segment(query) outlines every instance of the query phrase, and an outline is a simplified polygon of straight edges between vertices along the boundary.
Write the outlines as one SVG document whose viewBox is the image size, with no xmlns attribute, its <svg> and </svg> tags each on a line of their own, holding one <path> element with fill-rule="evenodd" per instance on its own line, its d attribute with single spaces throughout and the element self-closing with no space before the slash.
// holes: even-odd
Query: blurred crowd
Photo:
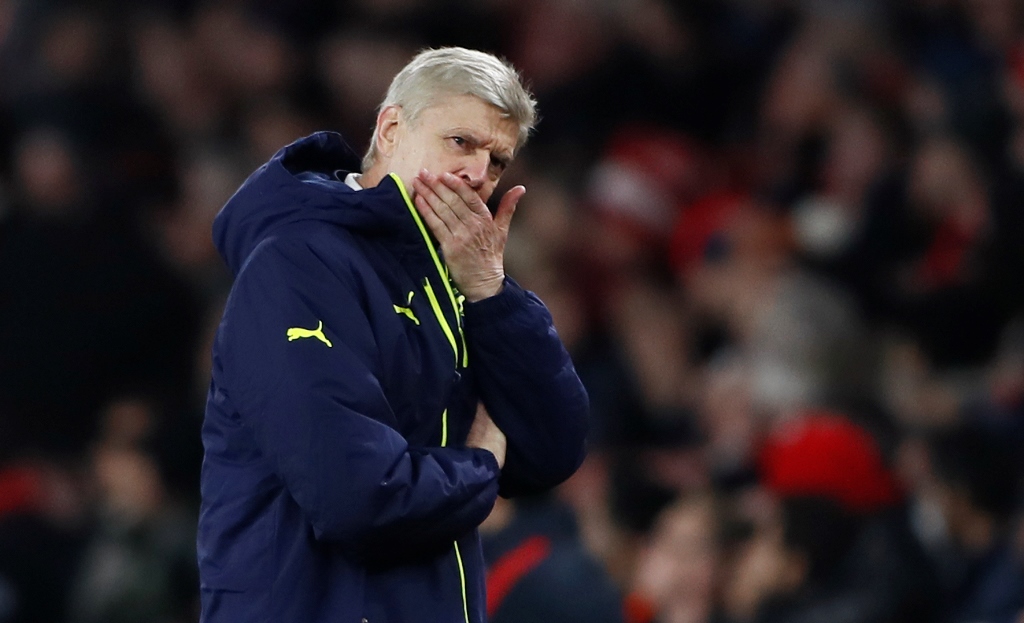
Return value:
<svg viewBox="0 0 1024 623">
<path fill-rule="evenodd" d="M 542 122 L 506 178 L 526 186 L 507 252 L 507 272 L 544 299 L 590 393 L 594 420 L 589 457 L 575 477 L 545 498 L 500 503 L 483 531 L 495 621 L 627 621 L 631 623 L 1024 622 L 1024 4 L 1010 0 L 0 0 L 0 623 L 180 623 L 198 617 L 194 540 L 202 450 L 199 433 L 210 368 L 210 343 L 231 280 L 211 243 L 211 219 L 243 179 L 279 148 L 317 129 L 338 130 L 358 152 L 366 148 L 378 105 L 392 76 L 423 46 L 461 45 L 500 53 L 520 68 L 539 101 Z"/>
</svg>

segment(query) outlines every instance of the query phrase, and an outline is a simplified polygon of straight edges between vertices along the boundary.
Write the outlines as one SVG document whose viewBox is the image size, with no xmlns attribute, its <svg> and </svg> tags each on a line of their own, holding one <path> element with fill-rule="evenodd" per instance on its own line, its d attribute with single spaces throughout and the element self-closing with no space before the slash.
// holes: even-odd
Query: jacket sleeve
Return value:
<svg viewBox="0 0 1024 623">
<path fill-rule="evenodd" d="M 319 252 L 303 240 L 269 239 L 258 247 L 239 274 L 226 308 L 217 343 L 223 386 L 244 427 L 251 431 L 256 446 L 309 520 L 316 538 L 341 543 L 355 551 L 373 555 L 375 546 L 398 552 L 404 547 L 447 542 L 476 528 L 490 512 L 497 494 L 499 469 L 493 455 L 485 450 L 462 448 L 411 448 L 393 426 L 396 421 L 378 379 L 380 362 L 368 318 L 359 302 L 359 290 L 349 268 L 334 273 L 321 261 Z M 316 329 L 322 320 L 322 333 L 329 344 L 315 336 L 289 339 L 289 328 Z"/>
<path fill-rule="evenodd" d="M 470 364 L 478 381 L 482 399 L 492 418 L 507 437 L 508 445 L 506 461 L 500 480 L 502 495 L 509 496 L 540 491 L 562 482 L 575 472 L 584 458 L 589 415 L 588 397 L 569 356 L 555 331 L 550 314 L 541 301 L 532 293 L 524 290 L 510 278 L 506 278 L 503 290 L 496 296 L 465 305 L 465 321 Z"/>
</svg>

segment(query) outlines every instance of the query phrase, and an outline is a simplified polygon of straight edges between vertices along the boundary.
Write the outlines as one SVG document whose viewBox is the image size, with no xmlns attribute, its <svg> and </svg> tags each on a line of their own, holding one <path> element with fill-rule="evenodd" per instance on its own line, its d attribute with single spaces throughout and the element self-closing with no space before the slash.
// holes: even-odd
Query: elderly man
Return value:
<svg viewBox="0 0 1024 623">
<path fill-rule="evenodd" d="M 485 205 L 536 120 L 533 101 L 510 66 L 487 54 L 451 47 L 423 52 L 396 76 L 381 107 L 371 145 L 362 163 L 335 133 L 318 133 L 288 146 L 255 172 L 225 206 L 214 225 L 215 242 L 236 278 L 215 343 L 213 376 L 203 430 L 205 450 L 198 546 L 204 622 L 481 622 L 485 620 L 484 571 L 477 529 L 498 496 L 545 490 L 568 477 L 582 461 L 588 404 L 586 394 L 541 302 L 504 275 L 502 257 L 512 214 L 525 189 L 519 185 L 504 193 L 493 216 Z"/>
</svg>

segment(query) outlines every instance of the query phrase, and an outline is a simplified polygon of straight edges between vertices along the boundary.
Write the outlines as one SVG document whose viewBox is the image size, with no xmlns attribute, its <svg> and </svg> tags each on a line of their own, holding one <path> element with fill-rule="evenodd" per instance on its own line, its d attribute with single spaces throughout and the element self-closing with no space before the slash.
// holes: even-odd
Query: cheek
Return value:
<svg viewBox="0 0 1024 623">
<path fill-rule="evenodd" d="M 411 189 L 412 181 L 421 169 L 425 168 L 434 173 L 440 173 L 437 164 L 437 157 L 423 144 L 408 144 L 397 153 L 391 164 L 391 170 L 399 174 Z"/>
<path fill-rule="evenodd" d="M 430 155 L 424 145 L 419 144 L 415 144 L 410 146 L 403 155 L 403 161 L 409 165 L 417 168 L 422 168 L 430 159 Z"/>
<path fill-rule="evenodd" d="M 438 174 L 445 172 L 456 173 L 459 168 L 458 160 L 449 153 L 441 146 L 423 146 L 414 154 L 419 168 L 425 168 L 433 173 Z"/>
</svg>

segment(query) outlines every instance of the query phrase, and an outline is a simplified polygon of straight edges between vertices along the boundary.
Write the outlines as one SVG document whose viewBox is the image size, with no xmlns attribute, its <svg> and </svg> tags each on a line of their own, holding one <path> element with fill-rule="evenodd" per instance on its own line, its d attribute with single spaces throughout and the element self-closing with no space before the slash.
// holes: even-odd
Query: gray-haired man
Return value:
<svg viewBox="0 0 1024 623">
<path fill-rule="evenodd" d="M 374 138 L 358 175 L 359 159 L 336 134 L 319 133 L 286 147 L 248 179 L 218 216 L 213 232 L 217 246 L 237 277 L 214 346 L 214 369 L 203 432 L 205 449 L 198 547 L 204 621 L 480 622 L 485 619 L 484 570 L 476 528 L 489 512 L 498 493 L 509 495 L 548 488 L 567 478 L 582 461 L 588 399 L 542 303 L 504 275 L 502 256 L 513 211 L 526 189 L 517 186 L 504 194 L 493 217 L 485 204 L 532 127 L 535 106 L 512 67 L 485 53 L 450 47 L 421 53 L 396 77 L 378 114 Z"/>
</svg>

